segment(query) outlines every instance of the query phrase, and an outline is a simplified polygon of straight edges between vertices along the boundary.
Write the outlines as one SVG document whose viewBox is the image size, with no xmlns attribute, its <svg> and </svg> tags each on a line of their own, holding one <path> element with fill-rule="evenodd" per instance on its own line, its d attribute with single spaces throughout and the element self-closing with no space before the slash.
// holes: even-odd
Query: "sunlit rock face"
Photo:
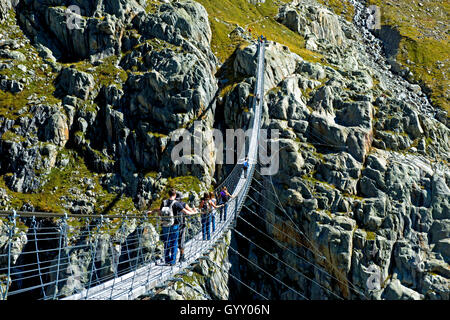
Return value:
<svg viewBox="0 0 450 320">
<path fill-rule="evenodd" d="M 286 29 L 302 35 L 305 47 L 295 53 L 286 45 L 268 40 L 266 46 L 262 129 L 279 130 L 278 170 L 267 180 L 256 175 L 258 192 L 252 191 L 246 205 L 263 218 L 263 222 L 246 209 L 240 213 L 263 233 L 256 231 L 238 218 L 236 229 L 254 242 L 254 245 L 230 231 L 206 259 L 201 260 L 180 280 L 158 293 L 152 291 L 145 296 L 157 299 L 224 299 L 259 298 L 258 294 L 230 279 L 232 275 L 266 297 L 274 299 L 299 299 L 298 295 L 231 252 L 230 246 L 244 253 L 249 260 L 268 270 L 310 299 L 361 298 L 384 299 L 449 299 L 449 229 L 450 213 L 449 129 L 442 117 L 438 117 L 420 88 L 391 73 L 379 42 L 368 32 L 344 20 L 313 0 L 280 5 L 276 20 Z M 137 212 L 136 206 L 141 199 L 153 205 L 171 185 L 183 186 L 196 204 L 202 193 L 209 190 L 227 174 L 227 165 L 217 165 L 214 139 L 193 125 L 197 122 L 206 129 L 248 129 L 253 114 L 251 107 L 255 83 L 257 47 L 243 26 L 231 28 L 244 39 L 225 63 L 220 64 L 210 46 L 215 39 L 206 8 L 193 0 L 157 4 L 149 10 L 143 1 L 22 1 L 14 10 L 17 21 L 12 20 L 12 1 L 0 0 L 0 18 L 8 28 L 0 32 L 0 88 L 3 99 L 0 111 L 0 209 L 11 209 L 24 194 L 22 210 L 38 210 L 43 202 L 32 200 L 50 184 L 52 188 L 46 191 L 64 211 L 86 214 L 98 213 L 109 206 L 102 200 L 124 197 L 130 200 L 113 212 Z M 85 275 L 92 261 L 87 249 L 62 253 L 71 262 L 57 274 L 53 264 L 50 279 L 67 278 L 59 287 L 48 288 L 48 294 L 70 295 L 86 286 L 89 280 Z M 137 225 L 133 222 L 114 234 L 94 236 L 88 244 L 97 243 L 95 260 L 104 270 L 98 277 L 108 277 L 115 273 L 114 258 L 123 254 L 123 240 L 135 234 Z M 186 154 L 184 159 L 195 160 L 194 164 L 173 161 L 172 155 L 181 134 L 179 130 L 199 134 L 202 154 Z M 161 255 L 161 245 L 155 225 L 143 225 L 145 260 L 153 262 Z M 13 247 L 13 262 L 18 264 L 30 238 L 25 231 L 16 229 Z M 68 29 L 65 5 L 74 4 L 80 8 L 80 28 Z M 0 223 L 0 247 L 3 255 L 8 240 L 6 224 Z M 269 250 L 276 258 L 258 249 L 257 244 Z M 69 241 L 78 241 L 76 227 Z M 189 233 L 200 230 L 198 220 Z M 313 57 L 297 53 L 312 52 Z"/>
</svg>

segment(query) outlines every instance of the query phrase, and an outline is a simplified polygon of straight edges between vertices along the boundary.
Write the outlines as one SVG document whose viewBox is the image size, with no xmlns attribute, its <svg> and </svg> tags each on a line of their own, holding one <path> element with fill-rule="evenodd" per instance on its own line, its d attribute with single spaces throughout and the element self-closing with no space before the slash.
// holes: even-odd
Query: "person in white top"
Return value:
<svg viewBox="0 0 450 320">
<path fill-rule="evenodd" d="M 222 205 L 216 205 L 217 201 L 215 197 L 214 192 L 210 192 L 210 196 L 209 203 L 212 209 L 211 216 L 212 232 L 215 232 L 215 221 L 216 209 L 222 207 Z"/>
</svg>

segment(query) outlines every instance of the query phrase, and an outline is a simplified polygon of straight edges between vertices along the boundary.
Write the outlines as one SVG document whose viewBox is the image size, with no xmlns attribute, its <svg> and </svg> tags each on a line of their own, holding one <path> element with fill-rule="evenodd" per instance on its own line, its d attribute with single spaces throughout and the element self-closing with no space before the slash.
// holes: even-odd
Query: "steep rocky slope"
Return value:
<svg viewBox="0 0 450 320">
<path fill-rule="evenodd" d="M 116 1 L 93 8 L 89 2 L 78 2 L 81 9 L 80 29 L 66 27 L 65 1 L 47 2 L 22 1 L 12 10 L 7 3 L 2 2 L 2 19 L 2 56 L 0 72 L 5 89 L 0 92 L 1 103 L 0 132 L 2 209 L 15 209 L 30 211 L 65 212 L 90 214 L 135 213 L 146 205 L 159 206 L 159 196 L 171 186 L 183 191 L 199 193 L 208 189 L 214 174 L 214 158 L 200 159 L 197 165 L 174 164 L 170 160 L 171 151 L 176 140 L 171 138 L 179 127 L 191 130 L 195 119 L 210 128 L 214 120 L 217 60 L 209 48 L 211 34 L 205 9 L 196 2 L 162 4 L 154 14 L 146 11 L 147 2 Z M 108 221 L 112 236 L 104 239 L 104 251 L 111 253 L 117 241 L 136 232 L 136 224 L 129 227 L 119 219 Z M 26 221 L 15 231 L 23 236 L 17 238 L 17 253 L 21 251 L 27 243 L 26 231 L 31 221 Z M 73 265 L 69 264 L 66 271 L 69 275 L 75 269 L 86 269 L 89 260 L 75 259 Z M 76 229 L 81 224 L 75 219 L 69 219 L 69 225 Z M 7 249 L 7 236 L 1 239 L 2 252 Z M 61 290 L 68 295 L 76 287 L 65 288 L 63 283 Z M 7 231 L 6 220 L 2 220 L 2 230 Z M 127 233 L 122 234 L 122 225 Z"/>
<path fill-rule="evenodd" d="M 396 1 L 392 2 L 386 1 L 368 0 L 367 5 L 378 5 L 381 13 L 381 29 L 376 33 L 385 44 L 388 50 L 385 50 L 393 67 L 409 79 L 418 83 L 428 92 L 434 105 L 444 109 L 448 113 L 450 109 L 449 94 L 450 83 L 448 78 L 450 58 L 449 51 L 449 33 L 448 22 L 450 15 L 450 6 L 448 2 L 435 1 L 431 0 L 425 1 Z"/>
<path fill-rule="evenodd" d="M 249 31 L 266 34 L 269 41 L 266 52 L 264 128 L 280 130 L 280 170 L 272 178 L 279 200 L 270 192 L 252 195 L 259 205 L 249 200 L 247 205 L 266 219 L 264 224 L 245 209 L 242 216 L 275 240 L 268 240 L 241 220 L 237 227 L 239 231 L 315 281 L 310 281 L 234 233 L 226 236 L 223 243 L 211 253 L 211 260 L 225 268 L 220 270 L 206 259 L 163 291 L 148 293 L 150 297 L 165 299 L 219 299 L 255 296 L 228 276 L 225 270 L 266 296 L 275 299 L 299 299 L 296 294 L 227 250 L 229 245 L 311 299 L 332 299 L 331 292 L 347 298 L 363 298 L 348 287 L 347 279 L 367 296 L 378 299 L 449 299 L 449 184 L 449 129 L 446 114 L 432 107 L 420 87 L 393 73 L 383 51 L 383 43 L 364 27 L 365 8 L 356 2 L 340 16 L 316 1 L 243 1 L 214 3 L 206 0 L 173 2 L 116 0 L 107 2 L 76 1 L 82 12 L 75 16 L 78 28 L 67 28 L 65 11 L 70 1 L 0 1 L 0 136 L 0 208 L 101 214 L 139 212 L 144 204 L 158 206 L 163 192 L 172 186 L 191 192 L 194 199 L 226 174 L 226 166 L 215 165 L 215 155 L 196 157 L 197 164 L 173 163 L 170 158 L 180 127 L 193 132 L 195 120 L 209 128 L 246 128 L 251 115 L 249 105 L 255 79 L 255 46 Z M 112 232 L 100 241 L 105 257 L 124 238 L 136 231 L 136 222 L 131 222 L 119 229 L 120 221 L 112 220 L 107 223 Z M 18 259 L 27 242 L 28 222 L 18 225 L 14 249 Z M 67 273 L 76 275 L 92 263 L 87 259 L 75 259 Z M 149 234 L 145 247 L 152 253 L 158 239 L 155 227 L 146 224 Z M 59 289 L 68 294 L 87 281 L 62 283 Z M 371 291 L 368 285 L 374 274 L 380 275 L 379 288 Z M 321 267 L 334 277 L 327 276 L 299 257 Z M 204 148 L 214 143 L 211 138 L 203 137 Z M 0 247 L 3 252 L 8 237 L 0 237 Z M 345 12 L 356 13 L 352 23 Z M 273 204 L 283 203 L 285 214 Z M 111 262 L 105 258 L 100 263 L 107 267 Z M 238 14 L 237 7 L 249 8 Z M 291 250 L 281 249 L 279 242 Z"/>
<path fill-rule="evenodd" d="M 369 296 L 379 299 L 445 299 L 449 298 L 448 279 L 449 158 L 449 129 L 444 116 L 431 107 L 418 86 L 412 85 L 390 72 L 378 41 L 368 32 L 361 32 L 353 25 L 313 2 L 303 1 L 281 7 L 278 16 L 279 21 L 305 37 L 307 47 L 324 55 L 324 64 L 311 64 L 294 55 L 288 56 L 282 46 L 270 45 L 268 51 L 278 51 L 293 68 L 285 68 L 274 82 L 270 73 L 272 60 L 268 59 L 267 83 L 277 84 L 266 95 L 268 117 L 266 123 L 267 127 L 281 129 L 280 147 L 287 146 L 286 151 L 280 151 L 280 172 L 273 177 L 280 202 L 306 236 L 325 257 L 325 262 L 316 256 L 316 263 L 324 267 L 337 279 L 348 279 Z M 286 267 L 282 262 L 261 255 L 262 251 L 251 245 L 248 249 L 250 257 L 260 265 L 264 265 L 306 295 L 317 299 L 332 298 L 330 294 Z M 301 270 L 330 290 L 345 297 L 357 297 L 354 291 L 306 264 L 285 250 L 279 250 L 278 257 Z M 263 282 L 254 280 L 257 292 L 265 292 L 272 298 L 298 298 L 295 294 L 273 281 Z M 278 229 L 269 223 L 265 223 L 265 230 L 279 240 L 286 241 L 285 234 L 296 234 L 292 224 L 288 221 Z M 371 292 L 368 283 L 374 270 L 380 270 L 380 287 Z M 255 194 L 258 200 L 286 221 L 285 216 L 275 207 L 276 197 L 270 203 Z M 248 270 L 241 275 L 245 279 L 259 273 L 256 268 L 246 263 Z M 252 209 L 263 214 L 273 223 L 277 221 L 266 211 L 254 205 Z M 291 248 L 302 256 L 308 256 L 308 251 L 294 243 Z M 416 257 L 426 262 L 418 267 Z M 243 222 L 242 229 L 252 229 Z"/>
</svg>

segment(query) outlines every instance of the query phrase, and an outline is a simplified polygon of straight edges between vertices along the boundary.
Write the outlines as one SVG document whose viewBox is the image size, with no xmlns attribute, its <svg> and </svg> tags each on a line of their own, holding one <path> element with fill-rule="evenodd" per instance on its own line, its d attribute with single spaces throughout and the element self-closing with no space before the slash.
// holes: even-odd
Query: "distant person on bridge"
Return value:
<svg viewBox="0 0 450 320">
<path fill-rule="evenodd" d="M 162 229 L 161 238 L 164 243 L 164 249 L 165 263 L 172 266 L 175 265 L 176 261 L 178 245 L 178 241 L 179 231 L 181 221 L 180 217 L 182 213 L 187 214 L 191 214 L 188 210 L 184 208 L 182 204 L 176 200 L 176 192 L 174 189 L 170 189 L 168 195 L 169 195 L 169 199 L 163 201 L 161 205 L 160 212 L 161 221 Z"/>
<path fill-rule="evenodd" d="M 228 191 L 226 186 L 224 186 L 221 191 L 219 195 L 219 204 L 223 206 L 223 208 L 220 213 L 220 221 L 226 221 L 227 214 L 228 202 L 230 199 L 234 198 Z"/>
<path fill-rule="evenodd" d="M 185 260 L 184 251 L 185 247 L 186 223 L 186 216 L 187 215 L 182 212 L 180 214 L 180 224 L 178 238 L 178 246 L 180 250 L 180 255 L 179 262 L 184 262 Z M 176 201 L 177 201 L 182 205 L 185 210 L 189 211 L 191 215 L 196 213 L 196 210 L 192 208 L 187 204 L 184 202 L 182 202 L 182 195 L 180 192 L 176 192 Z"/>
<path fill-rule="evenodd" d="M 247 173 L 249 166 L 249 164 L 248 157 L 246 157 L 243 163 L 243 168 L 244 178 L 247 178 Z"/>
<path fill-rule="evenodd" d="M 201 216 L 202 232 L 202 236 L 203 240 L 210 240 L 210 232 L 211 218 L 211 214 L 210 197 L 208 193 L 204 193 L 200 204 Z"/>
</svg>

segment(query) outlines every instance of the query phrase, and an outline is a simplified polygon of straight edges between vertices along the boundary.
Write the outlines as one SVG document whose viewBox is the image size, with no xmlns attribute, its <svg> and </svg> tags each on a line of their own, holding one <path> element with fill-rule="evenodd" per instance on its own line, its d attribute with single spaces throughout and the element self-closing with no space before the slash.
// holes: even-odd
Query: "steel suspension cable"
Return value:
<svg viewBox="0 0 450 320">
<path fill-rule="evenodd" d="M 318 250 L 314 244 L 304 232 L 300 230 L 298 226 L 287 213 L 283 207 L 280 207 L 272 201 L 266 197 L 259 191 L 253 187 L 251 187 L 254 191 L 267 200 L 279 208 L 288 218 L 291 221 L 292 225 L 286 225 L 291 228 L 295 228 L 295 231 L 301 234 L 310 245 L 313 248 L 309 248 L 310 251 L 315 251 L 315 254 L 322 257 L 322 258 L 326 260 L 326 257 Z M 262 207 L 263 208 L 270 213 L 276 218 L 284 222 L 282 219 L 266 208 Z M 249 195 L 249 197 L 253 202 L 258 203 L 258 202 L 251 197 Z M 254 182 L 255 181 L 259 183 L 255 178 Z"/>
<path fill-rule="evenodd" d="M 307 250 L 320 257 L 320 258 L 325 260 L 326 258 L 322 253 L 314 251 L 314 250 L 302 243 L 297 240 L 297 239 L 293 238 L 287 234 L 285 234 L 288 238 L 292 240 L 298 245 L 303 247 Z M 262 208 L 273 215 L 273 217 L 278 219 L 279 221 L 284 222 L 286 221 L 284 220 L 283 220 L 272 212 L 263 206 L 259 206 Z M 268 222 L 268 221 L 261 217 L 247 206 L 245 205 L 243 206 L 246 207 L 246 208 L 262 220 L 266 222 Z M 252 197 L 248 196 L 248 199 L 252 200 L 256 205 L 260 204 L 255 200 Z M 283 231 L 278 228 L 273 224 L 269 223 L 274 228 L 279 231 L 283 233 Z M 292 230 L 292 226 L 289 225 L 285 225 L 291 228 Z"/>
<path fill-rule="evenodd" d="M 249 259 L 247 258 L 239 252 L 230 246 L 229 249 L 231 249 L 231 250 L 242 258 L 249 262 L 253 265 L 257 267 L 258 269 L 262 271 L 266 274 L 292 291 L 306 300 L 310 300 L 308 298 L 294 289 L 289 286 L 285 283 L 274 276 Z"/>
<path fill-rule="evenodd" d="M 251 223 L 245 219 L 240 215 L 239 218 L 249 225 L 254 229 L 265 236 L 269 239 L 273 241 L 279 246 L 286 250 L 293 255 L 300 259 L 309 264 L 313 267 L 322 272 L 331 278 L 340 283 L 343 285 L 348 285 L 329 273 L 324 269 L 321 267 L 316 265 L 305 258 L 299 255 L 293 251 L 288 248 L 290 247 L 285 246 L 279 241 L 265 233 Z M 354 290 L 358 293 L 362 294 L 361 292 Z"/>
<path fill-rule="evenodd" d="M 235 230 L 236 233 L 247 240 L 251 243 L 265 252 L 291 269 L 296 272 L 300 274 L 304 277 L 317 285 L 326 291 L 333 295 L 342 300 L 343 298 L 339 296 L 338 295 L 327 288 L 323 287 L 321 284 L 307 276 L 302 272 L 288 264 L 284 261 L 279 258 L 275 257 L 272 253 L 269 252 L 241 233 Z M 281 245 L 278 241 L 264 233 L 256 227 L 252 225 L 239 215 L 240 220 L 241 219 L 250 225 L 258 231 L 263 234 L 276 243 L 281 247 L 288 250 L 291 253 L 297 257 L 310 264 L 314 267 L 317 268 L 316 266 L 302 257 L 299 256 L 292 251 L 290 250 L 286 247 Z"/>
<path fill-rule="evenodd" d="M 215 265 L 217 267 L 228 274 L 230 276 L 237 281 L 242 284 L 249 289 L 261 297 L 266 300 L 270 300 L 269 299 L 253 288 L 245 283 L 228 271 L 224 269 L 219 265 L 211 259 L 208 259 L 208 261 L 209 261 Z"/>
<path fill-rule="evenodd" d="M 315 246 L 311 240 L 307 237 L 305 233 L 300 230 L 299 227 L 294 221 L 291 216 L 287 213 L 282 204 L 277 194 L 271 178 L 270 176 L 270 181 L 272 188 L 272 193 L 274 194 L 278 201 L 281 207 L 277 206 L 287 217 L 291 222 L 298 232 L 302 234 L 314 249 L 318 252 L 320 252 Z M 346 277 L 346 280 L 349 284 L 351 289 L 357 293 L 363 296 L 364 298 L 369 299 L 363 292 L 362 293 L 358 287 L 354 284 Z M 256 169 L 258 173 L 259 173 L 261 177 L 267 181 L 267 178 L 260 174 L 260 172 Z M 257 192 L 262 196 L 263 196 L 260 192 L 255 189 L 253 189 Z M 327 260 L 325 256 L 321 255 L 326 259 L 324 260 Z M 257 181 L 256 178 L 255 181 Z M 267 190 L 267 188 L 264 189 Z"/>
</svg>

